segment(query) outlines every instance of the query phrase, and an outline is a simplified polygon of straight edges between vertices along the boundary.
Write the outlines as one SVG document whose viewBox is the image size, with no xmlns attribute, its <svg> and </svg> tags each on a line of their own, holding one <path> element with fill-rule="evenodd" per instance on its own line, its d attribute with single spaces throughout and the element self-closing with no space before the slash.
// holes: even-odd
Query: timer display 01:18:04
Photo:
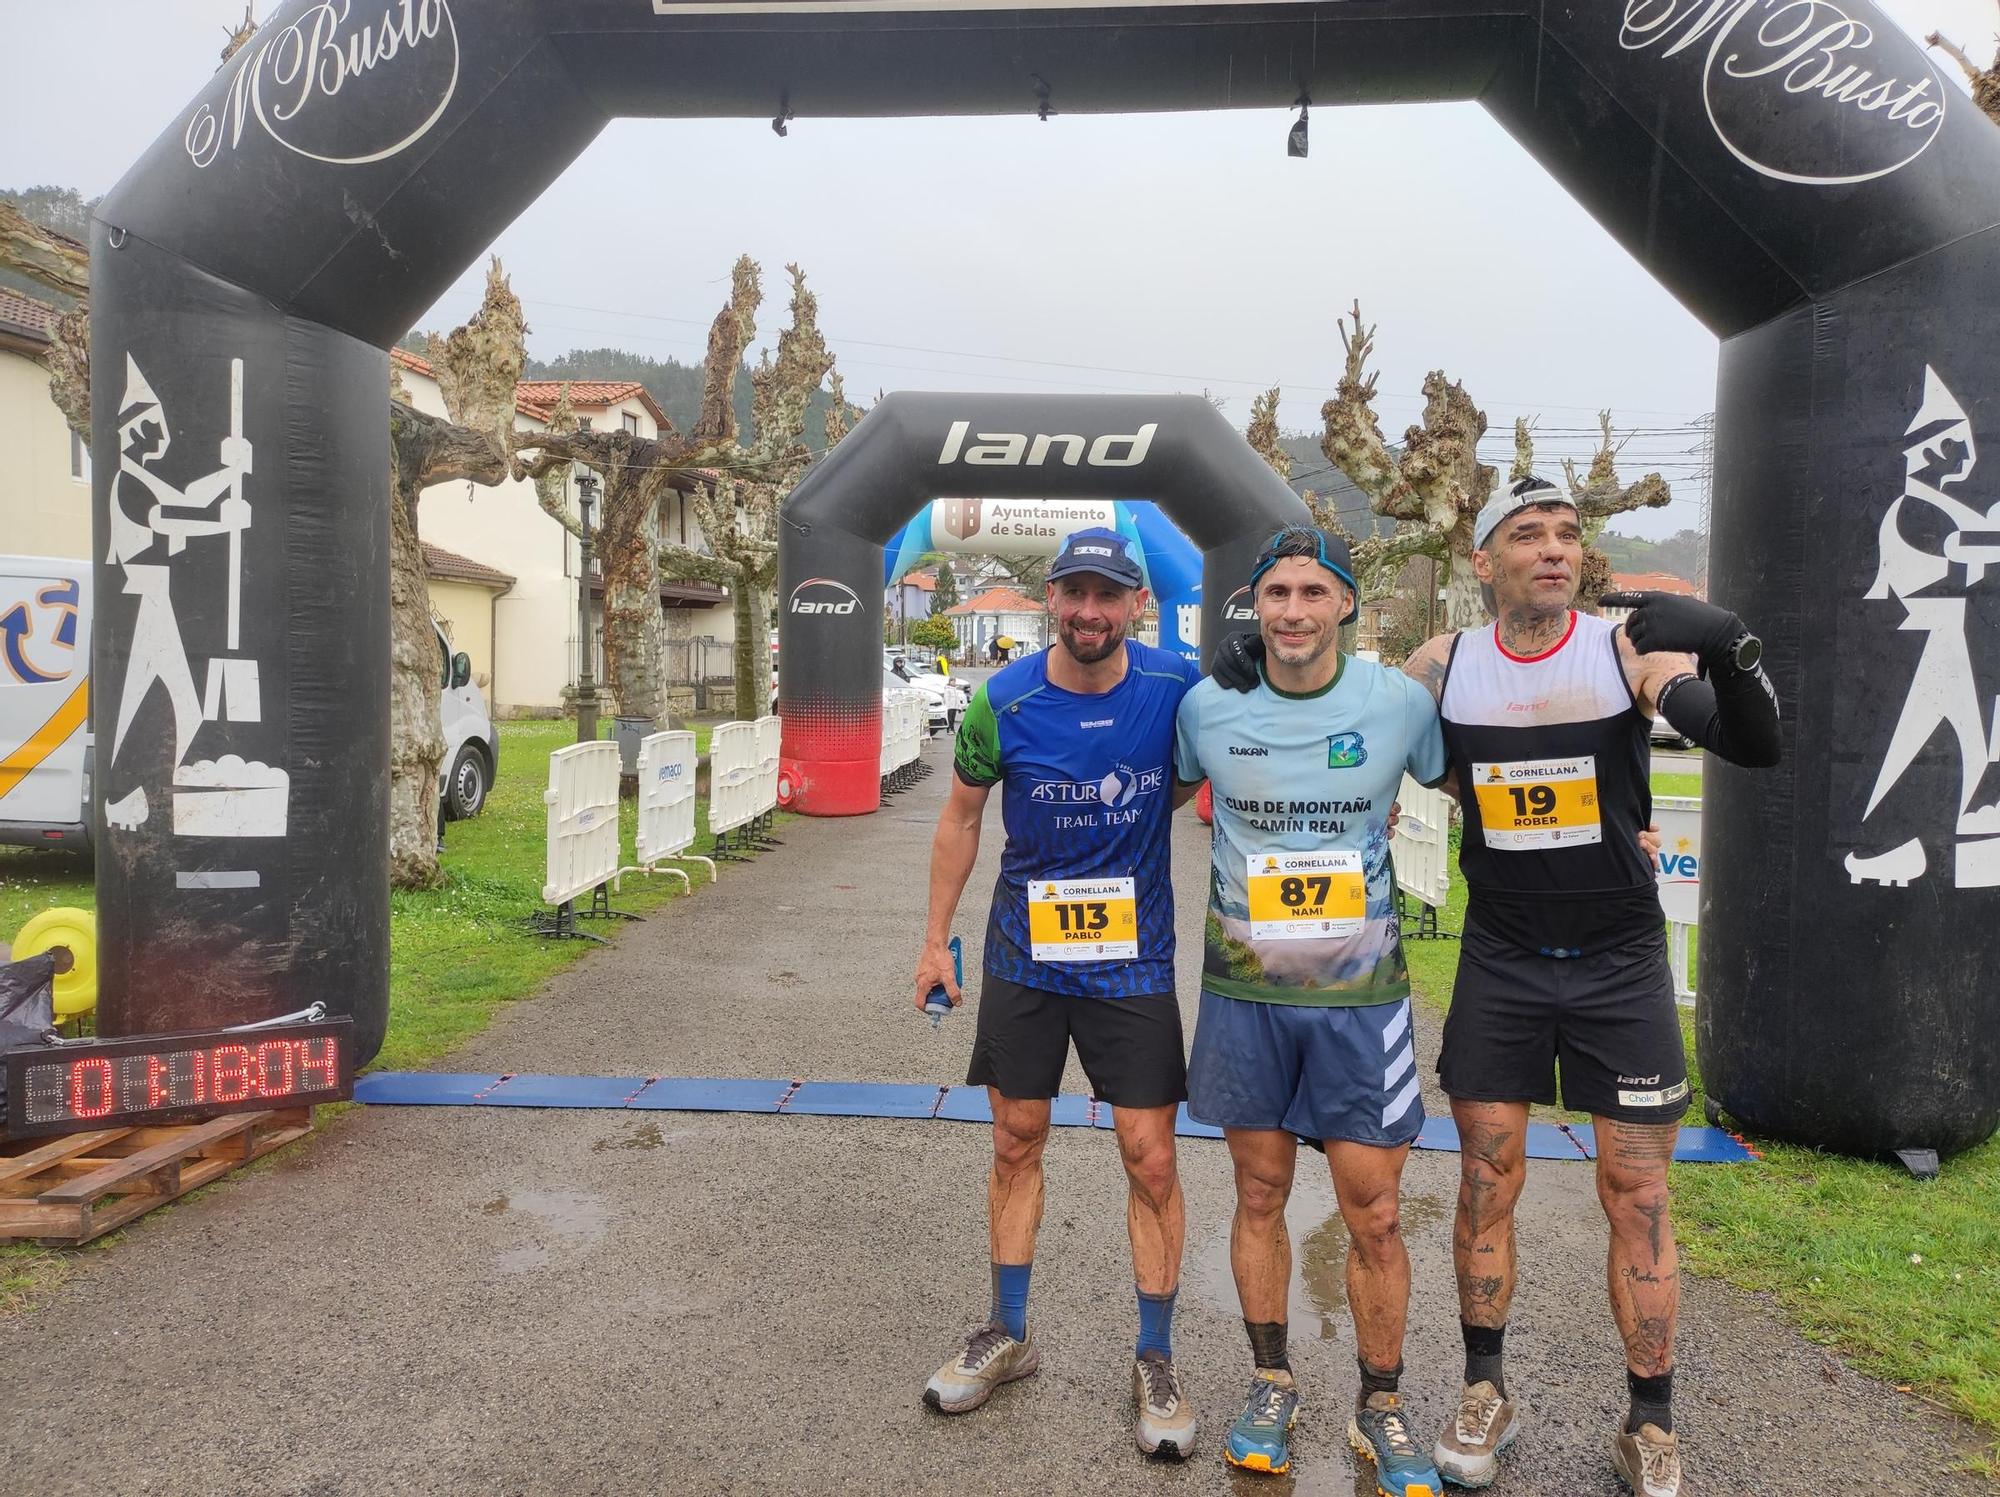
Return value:
<svg viewBox="0 0 2000 1497">
<path fill-rule="evenodd" d="M 269 1107 L 292 1107 L 341 1098 L 351 1092 L 351 1067 L 346 1044 L 350 1027 L 344 1020 L 222 1034 L 111 1041 L 96 1045 L 8 1054 L 8 1135 L 15 1136 L 64 1131 L 77 1126 L 115 1126 L 137 1118 L 177 1113 L 219 1113 Z"/>
</svg>

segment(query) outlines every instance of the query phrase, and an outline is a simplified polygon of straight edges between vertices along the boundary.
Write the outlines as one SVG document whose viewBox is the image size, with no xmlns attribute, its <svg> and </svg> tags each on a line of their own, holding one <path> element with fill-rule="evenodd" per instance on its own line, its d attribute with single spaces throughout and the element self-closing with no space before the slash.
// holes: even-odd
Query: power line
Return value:
<svg viewBox="0 0 2000 1497">
<path fill-rule="evenodd" d="M 1260 391 L 1275 385 L 1308 395 L 1332 395 L 1337 388 L 1302 380 L 1245 379 L 1237 377 L 1090 364 L 1003 355 L 854 338 L 824 332 L 828 346 L 868 347 L 909 353 L 1091 373 L 1124 375 L 1169 381 L 1190 381 L 1210 385 L 1233 385 Z M 543 300 L 538 305 L 613 317 L 630 321 L 651 321 L 707 329 L 714 319 L 695 319 Z M 1518 400 L 1493 407 L 1528 412 L 1544 410 L 1596 411 L 1604 407 Z M 1630 414 L 1695 418 L 1697 413 L 1632 407 Z M 1426 402 L 1419 395 L 1377 394 L 1376 401 L 1420 405 Z M 967 371 L 939 370 L 874 361 L 868 367 L 904 368 L 919 372 L 953 374 Z M 571 332 L 602 336 L 614 331 L 550 324 Z M 681 347 L 700 346 L 705 353 L 705 340 L 654 340 Z"/>
</svg>

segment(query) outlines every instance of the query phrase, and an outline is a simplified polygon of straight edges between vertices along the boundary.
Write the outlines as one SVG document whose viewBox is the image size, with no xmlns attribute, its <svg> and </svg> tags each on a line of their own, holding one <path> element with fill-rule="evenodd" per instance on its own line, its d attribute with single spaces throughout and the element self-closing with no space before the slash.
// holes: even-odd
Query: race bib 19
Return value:
<svg viewBox="0 0 2000 1497">
<path fill-rule="evenodd" d="M 1486 846 L 1496 849 L 1513 850 L 1545 849 L 1600 843 L 1602 835 L 1594 755 L 1576 758 L 1472 764 L 1472 772 Z"/>
<path fill-rule="evenodd" d="M 1366 910 L 1366 882 L 1362 856 L 1357 850 L 1332 852 L 1252 854 L 1247 857 L 1248 909 L 1252 940 L 1337 938 L 1354 935 L 1364 927 Z"/>
<path fill-rule="evenodd" d="M 1136 960 L 1138 956 L 1135 880 L 1128 877 L 1092 880 L 1037 880 L 1028 884 L 1028 910 L 1032 960 L 1040 962 Z"/>
</svg>

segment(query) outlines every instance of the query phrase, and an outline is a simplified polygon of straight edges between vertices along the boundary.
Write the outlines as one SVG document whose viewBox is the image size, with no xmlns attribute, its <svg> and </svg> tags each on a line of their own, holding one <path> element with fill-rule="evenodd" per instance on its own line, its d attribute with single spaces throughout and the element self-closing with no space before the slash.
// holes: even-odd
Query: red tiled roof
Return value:
<svg viewBox="0 0 2000 1497">
<path fill-rule="evenodd" d="M 1612 573 L 1612 582 L 1616 591 L 1651 591 L 1690 596 L 1698 596 L 1698 590 L 1695 585 L 1679 577 L 1660 572 L 1649 572 L 1636 574 Z"/>
<path fill-rule="evenodd" d="M 902 584 L 915 587 L 922 591 L 934 591 L 937 585 L 935 577 L 930 574 L 918 571 L 912 571 L 904 576 L 901 580 Z"/>
<path fill-rule="evenodd" d="M 1042 605 L 1016 590 L 1005 587 L 995 587 L 982 592 L 974 597 L 947 610 L 947 616 L 966 615 L 977 613 L 1041 613 Z"/>
<path fill-rule="evenodd" d="M 543 417 L 554 408 L 566 383 L 572 407 L 578 409 L 603 409 L 635 398 L 653 417 L 658 428 L 664 429 L 671 425 L 664 412 L 644 386 L 635 381 L 553 380 L 521 381 L 516 388 L 517 400 L 543 408 Z"/>
<path fill-rule="evenodd" d="M 59 309 L 10 289 L 0 287 L 0 326 L 44 342 L 52 342 L 55 325 L 62 315 Z"/>
<path fill-rule="evenodd" d="M 427 542 L 420 542 L 427 573 L 435 577 L 468 581 L 505 588 L 513 585 L 517 579 L 510 575 Z"/>
<path fill-rule="evenodd" d="M 516 386 L 516 409 L 521 414 L 545 423 L 551 416 L 566 382 L 569 387 L 572 408 L 587 410 L 603 409 L 630 399 L 637 399 L 652 415 L 658 428 L 665 429 L 670 423 L 664 412 L 643 385 L 632 381 L 536 381 L 519 381 Z M 398 347 L 391 350 L 391 361 L 421 376 L 436 381 L 434 365 L 422 357 Z"/>
</svg>

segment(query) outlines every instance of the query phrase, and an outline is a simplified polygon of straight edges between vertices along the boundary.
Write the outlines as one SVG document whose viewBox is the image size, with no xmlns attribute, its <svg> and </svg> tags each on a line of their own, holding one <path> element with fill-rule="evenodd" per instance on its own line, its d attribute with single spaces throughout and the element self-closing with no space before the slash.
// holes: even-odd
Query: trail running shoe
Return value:
<svg viewBox="0 0 2000 1497">
<path fill-rule="evenodd" d="M 1614 1468 L 1639 1497 L 1678 1497 L 1682 1476 L 1675 1435 L 1661 1430 L 1651 1423 L 1644 1423 L 1636 1434 L 1621 1431 L 1614 1439 L 1612 1454 Z"/>
<path fill-rule="evenodd" d="M 1347 1437 L 1354 1450 L 1374 1463 L 1377 1489 L 1382 1497 L 1441 1497 L 1441 1479 L 1429 1458 L 1423 1454 L 1409 1432 L 1399 1393 L 1373 1392 L 1351 1420 Z"/>
<path fill-rule="evenodd" d="M 1172 1361 L 1152 1351 L 1135 1359 L 1133 1377 L 1136 1406 L 1136 1443 L 1143 1453 L 1176 1460 L 1187 1460 L 1194 1448 L 1197 1426 L 1195 1411 L 1184 1393 Z"/>
<path fill-rule="evenodd" d="M 1475 1488 L 1490 1485 L 1497 1475 L 1499 1453 L 1513 1440 L 1520 1426 L 1513 1402 L 1503 1398 L 1490 1380 L 1464 1386 L 1456 1418 L 1440 1437 L 1433 1451 L 1433 1461 L 1444 1480 L 1462 1487 Z"/>
<path fill-rule="evenodd" d="M 1039 1353 L 1030 1333 L 1025 1340 L 1016 1341 L 999 1327 L 987 1323 L 969 1331 L 964 1346 L 934 1374 L 924 1389 L 923 1402 L 945 1415 L 967 1412 L 982 1405 L 1001 1384 L 1035 1374 L 1039 1367 Z"/>
<path fill-rule="evenodd" d="M 1224 1453 L 1227 1463 L 1238 1468 L 1276 1475 L 1285 1473 L 1290 1468 L 1289 1432 L 1297 1422 L 1299 1399 L 1290 1373 L 1260 1368 L 1251 1385 L 1246 1406 L 1227 1434 Z"/>
</svg>

